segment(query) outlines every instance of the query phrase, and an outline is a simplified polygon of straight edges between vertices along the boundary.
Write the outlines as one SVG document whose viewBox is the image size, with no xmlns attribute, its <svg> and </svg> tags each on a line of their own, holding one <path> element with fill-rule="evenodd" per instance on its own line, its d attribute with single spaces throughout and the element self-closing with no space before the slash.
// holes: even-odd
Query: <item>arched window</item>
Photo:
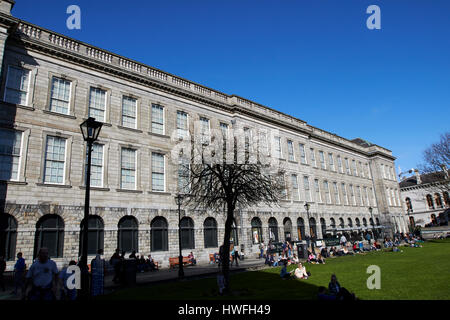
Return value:
<svg viewBox="0 0 450 320">
<path fill-rule="evenodd" d="M 431 214 L 431 223 L 434 225 L 438 224 L 437 223 L 436 216 L 435 214 Z"/>
<path fill-rule="evenodd" d="M 104 245 L 104 224 L 102 219 L 98 216 L 90 215 L 88 219 L 88 255 L 96 255 L 99 249 L 103 249 Z M 83 219 L 80 226 L 81 231 L 80 234 L 80 256 L 82 255 L 83 249 L 84 224 L 84 219 Z"/>
<path fill-rule="evenodd" d="M 330 218 L 330 226 L 333 230 L 334 229 L 336 228 L 336 223 L 334 218 Z"/>
<path fill-rule="evenodd" d="M 237 229 L 235 220 L 234 219 L 232 225 L 231 236 L 230 241 L 233 242 L 234 245 L 239 245 L 239 241 Z"/>
<path fill-rule="evenodd" d="M 444 202 L 446 206 L 450 206 L 450 200 L 449 193 L 446 191 L 444 192 L 443 193 Z"/>
<path fill-rule="evenodd" d="M 298 236 L 298 240 L 300 241 L 305 239 L 305 229 L 304 222 L 303 218 L 299 217 L 297 220 L 297 226 Z"/>
<path fill-rule="evenodd" d="M 367 222 L 366 218 L 363 218 L 363 226 L 366 227 L 367 227 Z"/>
<path fill-rule="evenodd" d="M 380 223 L 379 218 L 375 218 L 376 222 L 376 225 L 379 226 L 380 226 Z"/>
<path fill-rule="evenodd" d="M 339 218 L 339 226 L 340 228 L 344 228 L 344 219 L 343 218 Z"/>
<path fill-rule="evenodd" d="M 355 223 L 357 228 L 358 227 L 359 229 L 360 225 L 360 221 L 359 218 L 355 218 Z"/>
<path fill-rule="evenodd" d="M 348 218 L 348 227 L 351 228 L 353 227 L 353 223 L 351 218 Z"/>
<path fill-rule="evenodd" d="M 284 231 L 285 240 L 289 241 L 291 240 L 292 230 L 292 224 L 291 219 L 286 217 L 283 221 Z"/>
<path fill-rule="evenodd" d="M 434 209 L 434 206 L 432 197 L 429 193 L 427 196 L 426 194 L 426 198 L 429 209 Z"/>
<path fill-rule="evenodd" d="M 44 247 L 48 248 L 49 253 L 49 257 L 55 258 L 63 256 L 64 234 L 64 223 L 63 219 L 59 216 L 54 214 L 47 214 L 40 218 L 36 226 L 34 258 L 35 256 L 36 258 L 40 248 Z"/>
<path fill-rule="evenodd" d="M 442 208 L 442 206 L 443 208 L 442 201 L 441 197 L 439 193 L 435 193 L 435 201 L 436 205 L 438 208 Z"/>
<path fill-rule="evenodd" d="M 324 218 L 320 218 L 321 229 L 322 233 L 322 238 L 325 238 L 327 234 L 326 231 L 326 222 Z"/>
<path fill-rule="evenodd" d="M 412 212 L 413 210 L 411 200 L 408 196 L 405 200 L 407 209 L 408 211 L 408 209 Z"/>
<path fill-rule="evenodd" d="M 188 217 L 183 217 L 180 222 L 181 236 L 181 243 L 182 249 L 195 249 L 194 228 L 194 223 L 192 219 Z"/>
<path fill-rule="evenodd" d="M 261 242 L 263 242 L 262 233 L 262 225 L 261 221 L 258 217 L 254 217 L 251 222 L 253 244 L 257 244 Z"/>
<path fill-rule="evenodd" d="M 154 218 L 151 222 L 151 251 L 168 251 L 168 225 L 167 220 L 163 217 L 159 216 Z"/>
<path fill-rule="evenodd" d="M 371 219 L 370 217 L 369 222 L 372 227 L 374 226 L 374 222 L 372 218 Z"/>
<path fill-rule="evenodd" d="M 205 219 L 204 224 L 204 244 L 205 248 L 216 247 L 218 247 L 217 225 L 217 223 L 215 219 L 211 217 L 209 217 Z"/>
<path fill-rule="evenodd" d="M 0 243 L 0 250 L 4 252 L 5 261 L 15 260 L 15 256 L 17 235 L 17 220 L 12 216 L 8 214 L 2 214 L 0 220 L 0 236 L 1 234 Z M 3 253 L 0 253 L 1 256 Z"/>
<path fill-rule="evenodd" d="M 317 231 L 316 222 L 314 218 L 310 218 L 309 221 L 310 231 L 310 235 L 311 239 L 316 239 L 317 237 Z"/>
<path fill-rule="evenodd" d="M 269 238 L 273 241 L 277 242 L 279 241 L 278 234 L 278 226 L 277 221 L 274 217 L 270 218 L 268 222 L 269 226 Z"/>
<path fill-rule="evenodd" d="M 120 251 L 131 252 L 134 250 L 137 252 L 138 250 L 138 222 L 136 218 L 132 216 L 126 216 L 121 218 L 118 224 L 118 246 Z"/>
<path fill-rule="evenodd" d="M 411 227 L 414 228 L 415 228 L 415 222 L 414 217 L 410 216 L 409 218 Z"/>
</svg>

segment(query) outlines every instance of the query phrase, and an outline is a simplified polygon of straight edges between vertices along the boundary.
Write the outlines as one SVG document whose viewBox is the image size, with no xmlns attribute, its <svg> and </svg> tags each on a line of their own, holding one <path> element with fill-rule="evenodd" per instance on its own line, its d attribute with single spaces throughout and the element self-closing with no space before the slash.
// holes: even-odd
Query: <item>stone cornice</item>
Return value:
<svg viewBox="0 0 450 320">
<path fill-rule="evenodd" d="M 237 114 L 244 114 L 300 133 L 307 134 L 310 138 L 314 138 L 363 155 L 370 158 L 378 155 L 391 160 L 395 160 L 390 151 L 384 148 L 374 145 L 369 148 L 362 147 L 347 139 L 309 125 L 304 121 L 276 110 L 235 95 L 228 95 L 193 82 L 113 53 L 65 36 L 4 14 L 0 13 L 0 23 L 9 24 L 11 37 L 7 40 L 16 46 L 35 51 L 62 59 L 95 70 L 108 73 L 120 78 L 137 83 L 171 94 L 208 105 L 221 110 Z"/>
</svg>

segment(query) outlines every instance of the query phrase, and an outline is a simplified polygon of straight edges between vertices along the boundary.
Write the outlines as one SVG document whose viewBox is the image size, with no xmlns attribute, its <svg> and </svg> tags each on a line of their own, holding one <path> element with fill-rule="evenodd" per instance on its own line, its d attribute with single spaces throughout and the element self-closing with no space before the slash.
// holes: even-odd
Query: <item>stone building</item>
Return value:
<svg viewBox="0 0 450 320">
<path fill-rule="evenodd" d="M 364 232 L 376 225 L 385 226 L 384 232 L 406 231 L 407 224 L 401 204 L 392 151 L 360 139 L 349 140 L 312 126 L 306 122 L 236 95 L 229 95 L 26 22 L 12 16 L 10 10 L 15 1 L 0 1 L 0 60 L 2 68 L 0 94 L 0 194 L 2 225 L 2 248 L 11 266 L 15 253 L 21 251 L 29 262 L 40 246 L 48 246 L 53 259 L 61 264 L 80 255 L 80 231 L 84 208 L 86 147 L 79 126 L 89 115 L 104 123 L 99 139 L 93 149 L 89 244 L 89 252 L 103 246 L 106 258 L 117 248 L 153 256 L 163 266 L 168 266 L 168 257 L 178 256 L 178 213 L 174 198 L 180 177 L 178 165 L 171 162 L 170 153 L 175 144 L 171 134 L 192 131 L 194 122 L 198 120 L 210 128 L 228 130 L 237 124 L 274 130 L 279 133 L 273 141 L 279 154 L 271 154 L 286 166 L 287 198 L 277 207 L 242 208 L 238 210 L 232 235 L 233 241 L 243 249 L 246 256 L 257 256 L 259 241 L 303 240 L 309 235 L 319 239 L 341 232 Z M 195 211 L 183 208 L 182 224 L 183 256 L 193 251 L 199 261 L 207 261 L 210 253 L 217 252 L 223 238 L 225 215 L 219 212 Z M 304 211 L 306 201 L 310 204 L 309 212 Z"/>
</svg>

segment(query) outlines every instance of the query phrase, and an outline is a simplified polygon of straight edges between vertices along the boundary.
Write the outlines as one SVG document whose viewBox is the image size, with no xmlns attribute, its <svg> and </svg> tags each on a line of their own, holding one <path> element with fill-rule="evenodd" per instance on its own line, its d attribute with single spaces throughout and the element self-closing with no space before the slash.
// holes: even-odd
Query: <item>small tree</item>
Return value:
<svg viewBox="0 0 450 320">
<path fill-rule="evenodd" d="M 221 253 L 222 269 L 225 280 L 225 292 L 229 291 L 230 236 L 236 208 L 246 208 L 264 203 L 270 206 L 278 204 L 280 199 L 285 198 L 284 170 L 275 161 L 268 161 L 267 154 L 267 140 L 260 140 L 261 135 L 238 129 L 234 131 L 232 135 L 218 131 L 205 137 L 205 132 L 195 135 L 196 139 L 192 140 L 190 144 L 185 144 L 186 147 L 191 147 L 191 155 L 185 153 L 184 158 L 190 157 L 189 165 L 184 164 L 184 171 L 189 172 L 188 183 L 187 205 L 195 209 L 201 208 L 223 213 L 224 207 L 226 216 L 225 231 Z M 184 148 L 181 153 L 185 152 L 187 148 Z"/>
</svg>

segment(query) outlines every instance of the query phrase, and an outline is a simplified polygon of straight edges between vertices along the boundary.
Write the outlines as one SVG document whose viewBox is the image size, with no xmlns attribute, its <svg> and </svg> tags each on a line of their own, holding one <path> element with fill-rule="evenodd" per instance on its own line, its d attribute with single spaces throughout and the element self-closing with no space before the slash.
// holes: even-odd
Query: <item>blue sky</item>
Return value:
<svg viewBox="0 0 450 320">
<path fill-rule="evenodd" d="M 13 12 L 14 16 L 41 26 L 230 94 L 236 94 L 302 119 L 312 125 L 350 139 L 359 137 L 392 150 L 398 166 L 405 170 L 414 167 L 422 161 L 422 151 L 430 144 L 439 140 L 440 134 L 450 129 L 450 0 L 187 0 L 97 1 L 73 0 L 17 0 Z M 67 6 L 75 4 L 81 8 L 81 30 L 70 30 L 66 28 Z M 374 4 L 381 8 L 381 30 L 370 30 L 366 27 L 367 7 Z"/>
</svg>

